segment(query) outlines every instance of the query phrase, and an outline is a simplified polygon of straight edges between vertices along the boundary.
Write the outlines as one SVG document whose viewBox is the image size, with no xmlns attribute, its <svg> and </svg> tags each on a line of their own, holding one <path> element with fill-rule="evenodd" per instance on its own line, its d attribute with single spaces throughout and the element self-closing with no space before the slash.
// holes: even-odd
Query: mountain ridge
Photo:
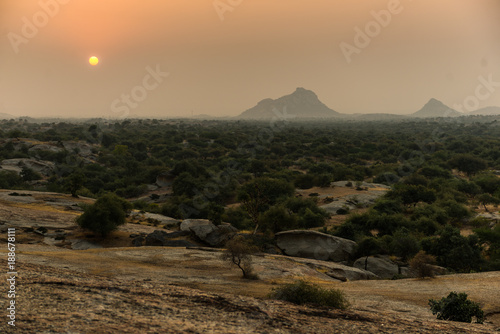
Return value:
<svg viewBox="0 0 500 334">
<path fill-rule="evenodd" d="M 330 108 L 323 103 L 313 91 L 298 86 L 293 93 L 274 99 L 270 98 L 266 98 L 260 101 L 253 107 L 244 111 L 239 115 L 234 118 L 239 119 L 248 119 L 255 120 L 270 119 L 275 117 L 276 113 L 281 113 L 286 108 L 287 113 L 295 118 L 302 119 L 312 118 L 329 119 L 333 118 L 342 119 L 366 119 L 375 120 L 379 117 L 383 119 L 422 118 L 456 117 L 461 116 L 483 115 L 485 116 L 496 115 L 500 115 L 500 107 L 490 106 L 466 113 L 462 113 L 446 105 L 442 102 L 434 98 L 432 98 L 419 110 L 410 114 L 400 114 L 382 113 L 366 114 L 362 113 L 352 114 L 341 113 Z"/>
</svg>

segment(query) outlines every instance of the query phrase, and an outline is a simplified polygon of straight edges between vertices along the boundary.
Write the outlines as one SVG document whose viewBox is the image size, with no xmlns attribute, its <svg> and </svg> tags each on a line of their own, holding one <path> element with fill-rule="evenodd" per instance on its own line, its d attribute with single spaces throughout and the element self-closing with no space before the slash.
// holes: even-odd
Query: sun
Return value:
<svg viewBox="0 0 500 334">
<path fill-rule="evenodd" d="M 89 64 L 93 66 L 95 66 L 99 63 L 99 59 L 95 56 L 93 56 L 89 58 Z"/>
</svg>

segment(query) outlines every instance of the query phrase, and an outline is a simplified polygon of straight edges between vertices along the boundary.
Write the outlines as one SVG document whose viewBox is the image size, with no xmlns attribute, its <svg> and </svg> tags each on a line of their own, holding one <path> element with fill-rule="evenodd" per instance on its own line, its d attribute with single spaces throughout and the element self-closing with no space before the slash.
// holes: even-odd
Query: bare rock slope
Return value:
<svg viewBox="0 0 500 334">
<path fill-rule="evenodd" d="M 70 249 L 70 245 L 62 243 L 57 246 L 47 244 L 44 235 L 26 231 L 36 226 L 49 232 L 84 237 L 85 233 L 78 231 L 73 220 L 81 212 L 73 205 L 77 202 L 90 202 L 86 199 L 75 200 L 68 195 L 20 192 L 23 196 L 11 196 L 9 191 L 0 191 L 0 228 L 16 226 L 17 291 L 16 300 L 16 328 L 9 326 L 5 318 L 0 323 L 0 333 L 73 333 L 329 333 L 495 333 L 500 327 L 500 272 L 442 276 L 432 280 L 405 279 L 401 280 L 354 280 L 363 271 L 331 262 L 265 254 L 253 257 L 254 268 L 260 280 L 246 280 L 241 278 L 241 272 L 220 260 L 220 251 L 216 249 L 189 249 L 181 247 L 130 247 L 116 246 L 126 241 L 130 244 L 129 234 L 153 232 L 157 227 L 138 224 L 127 224 L 112 235 L 109 241 L 113 245 L 102 243 L 100 248 L 81 250 Z M 318 307 L 296 306 L 285 302 L 270 300 L 266 296 L 279 284 L 293 281 L 299 277 L 328 288 L 342 289 L 352 305 L 346 312 Z M 426 304 L 429 298 L 437 299 L 446 295 L 451 291 L 465 292 L 485 310 L 487 320 L 484 325 L 455 323 L 436 320 Z M 0 249 L 0 266 L 7 268 L 7 246 Z M 6 235 L 4 230 L 0 236 L 1 244 L 6 245 Z M 1 301 L 5 311 L 8 299 L 4 297 Z M 352 275 L 344 282 L 337 276 Z"/>
</svg>

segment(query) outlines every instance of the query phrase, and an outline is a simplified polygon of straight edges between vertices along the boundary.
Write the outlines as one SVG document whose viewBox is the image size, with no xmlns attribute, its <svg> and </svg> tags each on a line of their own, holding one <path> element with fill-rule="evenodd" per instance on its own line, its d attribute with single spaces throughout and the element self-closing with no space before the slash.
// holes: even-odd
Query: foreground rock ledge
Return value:
<svg viewBox="0 0 500 334">
<path fill-rule="evenodd" d="M 209 293 L 189 288 L 160 283 L 154 280 L 126 281 L 45 266 L 18 263 L 18 282 L 17 313 L 16 327 L 12 328 L 3 320 L 0 324 L 0 333 L 43 333 L 47 334 L 64 333 L 82 334 L 87 333 L 290 333 L 457 333 L 495 333 L 491 326 L 456 323 L 434 320 L 428 321 L 406 314 L 402 315 L 388 312 L 371 312 L 356 310 L 340 311 L 314 307 L 298 306 L 279 301 L 265 300 L 223 293 Z M 0 265 L 6 266 L 6 260 L 0 259 Z"/>
</svg>

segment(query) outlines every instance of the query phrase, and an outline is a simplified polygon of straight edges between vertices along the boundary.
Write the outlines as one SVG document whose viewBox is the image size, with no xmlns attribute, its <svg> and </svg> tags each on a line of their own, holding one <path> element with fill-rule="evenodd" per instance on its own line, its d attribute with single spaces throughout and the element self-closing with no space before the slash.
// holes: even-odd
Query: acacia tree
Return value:
<svg viewBox="0 0 500 334">
<path fill-rule="evenodd" d="M 261 213 L 265 212 L 270 206 L 274 205 L 283 199 L 291 197 L 294 193 L 294 187 L 289 183 L 283 180 L 264 177 L 260 178 L 257 178 L 244 185 L 242 187 L 238 196 L 238 200 L 242 203 L 244 208 L 247 212 L 255 228 L 253 233 L 255 234 L 259 227 L 259 222 Z"/>
<path fill-rule="evenodd" d="M 490 212 L 489 211 L 486 205 L 489 204 L 496 204 L 494 205 L 500 204 L 500 199 L 497 198 L 487 193 L 483 193 L 478 197 L 478 201 L 484 208 L 486 212 Z"/>
<path fill-rule="evenodd" d="M 487 162 L 481 158 L 468 154 L 462 154 L 456 156 L 449 161 L 450 166 L 459 170 L 466 173 L 469 177 L 474 175 L 480 171 L 487 168 Z"/>
<path fill-rule="evenodd" d="M 237 266 L 242 272 L 244 278 L 249 278 L 253 279 L 256 278 L 252 271 L 251 255 L 257 252 L 258 248 L 245 239 L 243 236 L 240 235 L 233 238 L 226 243 L 226 250 L 221 254 L 221 259 Z"/>
<path fill-rule="evenodd" d="M 82 188 L 85 182 L 85 177 L 83 173 L 79 172 L 75 172 L 70 175 L 67 179 L 65 184 L 65 188 L 70 191 L 71 195 L 75 198 L 79 198 L 78 197 L 77 193 L 80 188 Z"/>
<path fill-rule="evenodd" d="M 253 235 L 255 234 L 259 227 L 260 214 L 263 210 L 263 208 L 268 204 L 268 199 L 263 196 L 258 184 L 256 182 L 254 185 L 255 188 L 253 193 L 243 193 L 240 195 L 240 199 L 251 220 L 254 227 Z"/>
</svg>

